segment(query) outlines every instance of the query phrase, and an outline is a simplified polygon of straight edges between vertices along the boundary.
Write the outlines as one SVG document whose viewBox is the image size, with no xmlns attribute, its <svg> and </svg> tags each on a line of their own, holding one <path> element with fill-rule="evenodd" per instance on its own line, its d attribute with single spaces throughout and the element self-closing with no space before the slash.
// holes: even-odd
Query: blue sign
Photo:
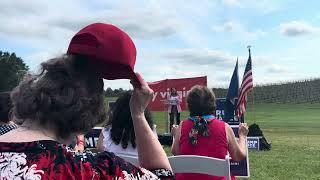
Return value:
<svg viewBox="0 0 320 180">
<path fill-rule="evenodd" d="M 250 149 L 259 150 L 260 148 L 260 137 L 247 137 L 247 143 L 248 149 Z"/>
<path fill-rule="evenodd" d="M 99 138 L 100 133 L 102 129 L 102 127 L 96 127 L 92 129 L 85 135 L 85 148 L 96 148 L 97 146 L 97 142 Z"/>
<path fill-rule="evenodd" d="M 236 115 L 235 111 L 237 100 L 234 105 L 229 103 L 228 105 L 225 98 L 218 98 L 216 101 L 216 116 L 221 120 L 222 120 L 230 125 L 233 130 L 236 137 L 237 138 L 239 138 L 238 133 L 239 124 L 240 122 Z M 239 177 L 248 177 L 250 176 L 248 155 L 248 148 L 247 151 L 247 157 L 243 160 L 239 162 L 231 160 L 230 163 L 230 168 L 232 175 Z M 249 141 L 251 147 L 255 146 L 255 147 L 260 143 L 256 144 L 256 140 Z M 229 107 L 227 109 L 226 105 L 227 106 Z M 249 147 L 249 143 L 248 146 L 246 147 Z"/>
<path fill-rule="evenodd" d="M 225 112 L 226 100 L 225 98 L 218 98 L 216 101 L 216 117 L 219 119 L 224 121 L 230 125 L 238 125 L 239 123 L 239 119 L 236 117 L 235 112 L 235 104 L 232 109 L 231 107 L 231 111 L 230 110 L 226 111 Z M 230 107 L 228 108 L 229 110 L 230 108 Z"/>
<path fill-rule="evenodd" d="M 249 161 L 248 157 L 249 153 L 247 148 L 247 154 L 246 158 L 239 162 L 231 160 L 230 163 L 230 170 L 232 175 L 239 177 L 248 177 L 250 176 L 249 165 Z M 237 125 L 231 125 L 232 130 L 233 130 L 236 137 L 237 138 L 239 138 L 238 133 L 239 126 Z"/>
</svg>

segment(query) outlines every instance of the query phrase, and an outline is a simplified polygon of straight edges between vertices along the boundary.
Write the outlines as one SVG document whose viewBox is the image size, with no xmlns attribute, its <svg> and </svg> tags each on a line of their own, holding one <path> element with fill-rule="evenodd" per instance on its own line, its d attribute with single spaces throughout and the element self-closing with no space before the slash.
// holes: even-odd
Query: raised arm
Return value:
<svg viewBox="0 0 320 180">
<path fill-rule="evenodd" d="M 174 124 L 172 128 L 172 132 L 173 142 L 171 148 L 171 153 L 174 155 L 179 155 L 180 153 L 180 148 L 179 143 L 181 135 L 181 129 L 182 123 L 181 121 L 179 126 L 175 125 Z"/>
<path fill-rule="evenodd" d="M 227 138 L 229 146 L 229 151 L 233 160 L 237 161 L 241 161 L 244 157 L 245 158 L 247 154 L 247 150 L 246 139 L 248 132 L 248 128 L 246 123 L 241 123 L 239 126 L 239 130 L 238 132 L 239 136 L 239 140 L 236 139 L 233 131 L 231 127 L 227 124 L 226 123 L 226 128 Z"/>
<path fill-rule="evenodd" d="M 131 116 L 132 116 L 135 133 L 139 160 L 141 166 L 147 169 L 159 169 L 163 168 L 171 171 L 171 167 L 168 160 L 166 155 L 160 143 L 151 129 L 148 124 L 145 118 L 144 112 L 151 99 L 153 95 L 153 91 L 149 87 L 145 81 L 137 74 L 137 75 L 141 80 L 141 87 L 139 88 L 138 82 L 132 81 L 131 82 L 134 88 L 130 102 Z"/>
<path fill-rule="evenodd" d="M 74 148 L 75 151 L 84 151 L 85 147 L 85 138 L 83 134 L 80 134 L 76 136 L 76 144 Z"/>
<path fill-rule="evenodd" d="M 181 104 L 182 102 L 182 95 L 181 97 L 178 93 L 178 104 Z"/>
<path fill-rule="evenodd" d="M 104 131 L 104 130 L 103 128 L 99 136 L 99 138 L 97 144 L 97 150 L 100 152 L 105 151 L 105 148 L 103 146 L 104 136 L 102 131 Z"/>
</svg>

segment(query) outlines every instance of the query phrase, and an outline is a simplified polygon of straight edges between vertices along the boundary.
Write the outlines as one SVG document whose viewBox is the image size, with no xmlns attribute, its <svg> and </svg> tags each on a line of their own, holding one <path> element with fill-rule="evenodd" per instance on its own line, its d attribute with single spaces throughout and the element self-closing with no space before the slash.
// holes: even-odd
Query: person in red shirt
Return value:
<svg viewBox="0 0 320 180">
<path fill-rule="evenodd" d="M 240 124 L 239 131 L 239 140 L 238 143 L 231 127 L 226 123 L 217 119 L 214 115 L 215 113 L 215 97 L 213 92 L 206 87 L 197 85 L 192 88 L 188 94 L 187 99 L 188 106 L 190 113 L 190 117 L 179 124 L 181 125 L 173 127 L 172 131 L 173 137 L 173 142 L 171 150 L 173 155 L 196 155 L 212 157 L 222 159 L 224 159 L 229 152 L 233 160 L 239 161 L 246 157 L 246 145 L 245 140 L 248 133 L 248 128 L 246 124 Z M 201 179 L 222 180 L 226 178 L 199 174 L 183 173 L 185 174 L 176 174 L 176 179 L 181 179 L 185 180 L 192 179 Z"/>
</svg>

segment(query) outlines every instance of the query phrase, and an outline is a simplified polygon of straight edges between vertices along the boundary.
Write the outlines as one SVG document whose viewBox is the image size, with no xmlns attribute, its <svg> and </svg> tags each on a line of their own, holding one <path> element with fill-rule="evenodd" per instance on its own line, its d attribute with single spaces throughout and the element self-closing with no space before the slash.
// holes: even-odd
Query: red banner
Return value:
<svg viewBox="0 0 320 180">
<path fill-rule="evenodd" d="M 153 82 L 148 83 L 150 87 L 154 91 L 154 95 L 152 101 L 149 105 L 149 109 L 152 111 L 167 111 L 167 105 L 164 104 L 164 102 L 168 97 L 170 93 L 170 88 L 175 88 L 177 91 L 180 97 L 182 97 L 181 110 L 186 110 L 187 109 L 186 104 L 186 97 L 188 92 L 192 87 L 196 85 L 200 85 L 207 86 L 207 76 L 202 76 L 204 77 L 185 78 L 179 79 L 167 79 L 159 81 Z"/>
</svg>

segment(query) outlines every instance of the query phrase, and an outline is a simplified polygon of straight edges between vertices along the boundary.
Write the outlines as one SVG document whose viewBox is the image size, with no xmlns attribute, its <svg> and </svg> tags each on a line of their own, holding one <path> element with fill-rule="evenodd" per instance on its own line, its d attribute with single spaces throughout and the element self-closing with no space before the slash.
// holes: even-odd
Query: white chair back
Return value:
<svg viewBox="0 0 320 180">
<path fill-rule="evenodd" d="M 180 155 L 176 156 L 172 156 L 168 158 L 174 173 L 194 173 L 205 174 L 215 176 L 223 176 L 228 178 L 226 179 L 231 179 L 230 174 L 230 158 L 228 157 L 225 159 L 219 159 L 210 157 L 191 155 Z"/>
<path fill-rule="evenodd" d="M 191 155 L 179 155 L 177 156 L 172 156 L 168 157 L 171 166 L 174 173 L 192 173 L 205 174 L 215 176 L 222 176 L 227 177 L 228 180 L 232 179 L 231 178 L 230 167 L 230 159 L 228 155 L 225 159 L 221 159 L 203 156 Z M 134 165 L 139 166 L 139 162 L 138 157 L 134 156 L 120 155 L 118 156 Z"/>
</svg>

